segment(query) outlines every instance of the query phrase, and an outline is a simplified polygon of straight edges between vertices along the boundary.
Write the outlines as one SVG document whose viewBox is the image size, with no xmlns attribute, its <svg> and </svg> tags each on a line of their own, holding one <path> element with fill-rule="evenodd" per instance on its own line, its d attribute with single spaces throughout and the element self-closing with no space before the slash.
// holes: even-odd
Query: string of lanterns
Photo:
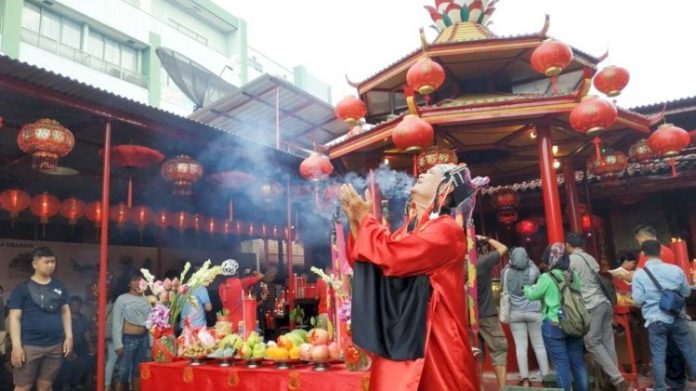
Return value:
<svg viewBox="0 0 696 391">
<path fill-rule="evenodd" d="M 124 202 L 109 206 L 109 219 L 121 227 L 129 223 L 135 225 L 140 232 L 151 225 L 163 230 L 170 228 L 177 229 L 182 235 L 187 229 L 212 235 L 216 234 L 246 236 L 257 238 L 267 238 L 280 239 L 279 234 L 283 231 L 277 226 L 273 226 L 263 223 L 252 223 L 239 220 L 232 221 L 227 219 L 222 219 L 197 213 L 193 214 L 184 211 L 172 212 L 165 209 L 154 211 L 149 207 L 141 205 L 130 208 Z M 39 217 L 42 224 L 47 224 L 51 218 L 60 215 L 68 220 L 68 224 L 75 225 L 83 217 L 94 223 L 95 227 L 100 227 L 103 212 L 100 201 L 95 201 L 87 204 L 81 200 L 73 197 L 61 201 L 56 197 L 48 193 L 42 193 L 33 197 L 23 190 L 16 188 L 0 192 L 0 207 L 9 212 L 11 219 L 16 219 L 23 210 L 29 209 L 33 215 Z"/>
</svg>

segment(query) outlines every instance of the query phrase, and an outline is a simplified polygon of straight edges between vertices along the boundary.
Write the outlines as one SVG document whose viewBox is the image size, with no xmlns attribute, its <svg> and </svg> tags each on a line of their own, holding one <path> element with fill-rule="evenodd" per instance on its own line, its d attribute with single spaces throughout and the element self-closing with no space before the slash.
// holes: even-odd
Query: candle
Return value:
<svg viewBox="0 0 696 391">
<path fill-rule="evenodd" d="M 244 298 L 243 303 L 243 315 L 244 333 L 243 337 L 246 338 L 251 332 L 256 330 L 257 316 L 257 308 L 256 299 L 250 294 Z"/>
</svg>

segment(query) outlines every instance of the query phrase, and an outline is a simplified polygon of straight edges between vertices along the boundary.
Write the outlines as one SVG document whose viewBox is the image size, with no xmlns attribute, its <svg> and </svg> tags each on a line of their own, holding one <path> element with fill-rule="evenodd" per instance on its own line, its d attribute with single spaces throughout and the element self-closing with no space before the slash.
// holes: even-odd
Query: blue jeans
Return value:
<svg viewBox="0 0 696 391">
<path fill-rule="evenodd" d="M 668 335 L 672 339 L 682 355 L 686 364 L 692 373 L 696 373 L 696 350 L 690 337 L 690 331 L 687 322 L 683 319 L 675 319 L 674 323 L 670 324 L 659 321 L 655 321 L 648 326 L 648 334 L 653 376 L 655 382 L 653 388 L 657 391 L 661 391 L 666 390 L 665 378 L 666 374 L 666 356 Z"/>
<path fill-rule="evenodd" d="M 149 338 L 149 334 L 145 333 L 141 335 L 132 335 L 124 334 L 122 338 L 124 350 L 118 363 L 118 382 L 123 384 L 128 383 L 134 378 L 139 378 L 139 365 L 143 362 L 150 360 Z"/>
<path fill-rule="evenodd" d="M 576 391 L 589 391 L 587 371 L 584 362 L 583 349 L 583 337 L 570 337 L 556 325 L 546 318 L 542 324 L 542 334 L 547 352 L 556 369 L 556 373 L 559 387 L 569 391 L 571 387 Z"/>
</svg>

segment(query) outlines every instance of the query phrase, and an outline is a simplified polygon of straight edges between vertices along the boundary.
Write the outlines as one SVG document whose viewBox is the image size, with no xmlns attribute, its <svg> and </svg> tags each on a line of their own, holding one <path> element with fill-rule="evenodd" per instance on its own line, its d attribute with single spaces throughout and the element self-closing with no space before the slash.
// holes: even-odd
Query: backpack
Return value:
<svg viewBox="0 0 696 391">
<path fill-rule="evenodd" d="M 551 270 L 549 274 L 559 291 L 560 295 L 559 326 L 568 336 L 581 337 L 588 333 L 590 326 L 590 317 L 583 300 L 580 290 L 571 285 L 568 278 L 559 279 Z"/>
</svg>

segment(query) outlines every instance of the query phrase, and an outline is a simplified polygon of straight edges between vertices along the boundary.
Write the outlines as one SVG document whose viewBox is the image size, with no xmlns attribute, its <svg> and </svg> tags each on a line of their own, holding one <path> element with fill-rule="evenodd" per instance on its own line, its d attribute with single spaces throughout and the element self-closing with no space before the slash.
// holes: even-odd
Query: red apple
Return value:
<svg viewBox="0 0 696 391">
<path fill-rule="evenodd" d="M 300 358 L 303 360 L 310 360 L 313 347 L 310 343 L 305 343 L 300 345 Z"/>
<path fill-rule="evenodd" d="M 328 345 L 329 357 L 333 360 L 340 360 L 341 351 L 337 343 L 336 342 L 332 342 Z"/>
<path fill-rule="evenodd" d="M 312 345 L 324 345 L 328 344 L 329 340 L 329 336 L 328 331 L 322 329 L 318 329 L 316 328 L 309 331 L 308 340 Z"/>
<path fill-rule="evenodd" d="M 317 345 L 312 348 L 311 354 L 311 358 L 314 360 L 325 360 L 329 358 L 329 351 L 327 345 L 323 344 L 324 345 Z"/>
</svg>

